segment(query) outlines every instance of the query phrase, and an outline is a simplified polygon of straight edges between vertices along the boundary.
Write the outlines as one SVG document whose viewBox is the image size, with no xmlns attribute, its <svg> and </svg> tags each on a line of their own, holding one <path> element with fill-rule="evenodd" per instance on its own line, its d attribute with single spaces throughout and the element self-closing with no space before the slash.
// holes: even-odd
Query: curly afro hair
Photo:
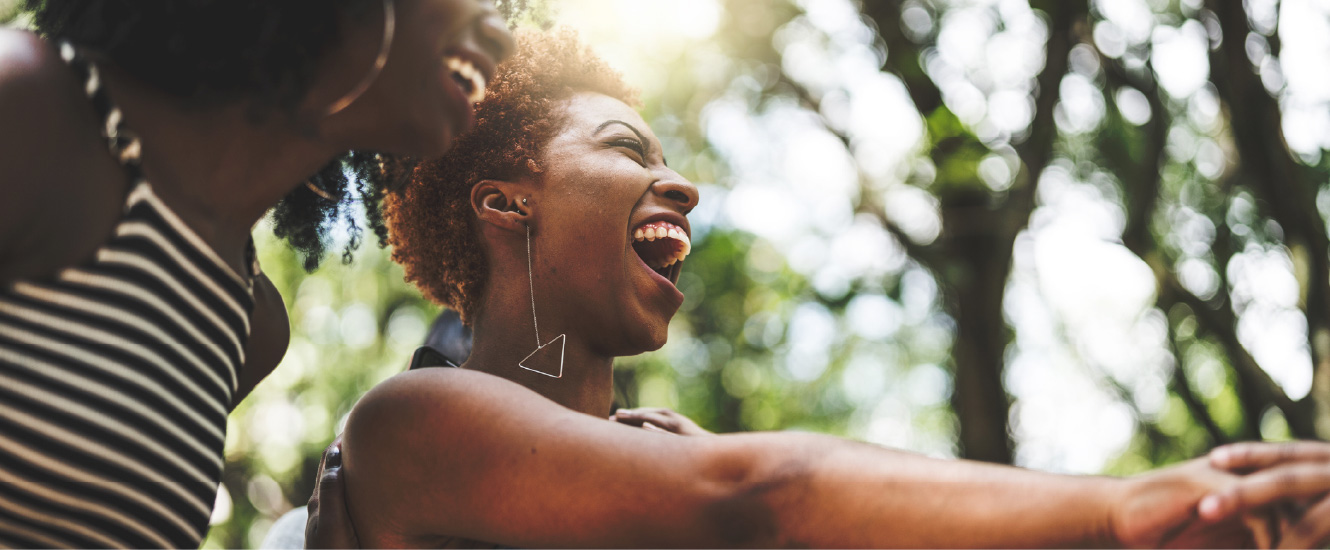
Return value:
<svg viewBox="0 0 1330 550">
<path fill-rule="evenodd" d="M 205 108 L 246 99 L 255 107 L 251 115 L 258 118 L 274 111 L 294 109 L 310 87 L 320 59 L 341 40 L 340 17 L 345 15 L 357 20 L 379 7 L 382 0 L 23 0 L 23 10 L 32 12 L 35 29 L 49 38 L 63 39 L 103 55 L 138 80 L 165 93 Z M 363 202 L 369 223 L 382 245 L 386 243 L 379 202 L 385 190 L 398 185 L 415 165 L 410 159 L 395 159 L 377 154 L 350 152 L 333 161 L 309 180 L 332 199 L 322 198 L 304 186 L 297 187 L 274 208 L 275 234 L 289 243 L 299 253 L 307 270 L 314 270 L 321 261 L 337 219 L 345 219 L 353 234 L 342 258 L 347 262 L 364 235 L 354 216 L 356 202 Z M 497 7 L 510 20 L 540 21 L 544 15 L 528 0 L 498 0 Z"/>
<path fill-rule="evenodd" d="M 470 204 L 471 189 L 483 179 L 510 179 L 525 176 L 539 177 L 541 149 L 565 124 L 562 102 L 581 92 L 600 93 L 637 106 L 637 93 L 569 29 L 550 31 L 518 31 L 516 54 L 500 66 L 484 101 L 478 104 L 474 129 L 460 137 L 446 156 L 418 165 L 402 190 L 386 195 L 383 208 L 394 260 L 403 265 L 407 277 L 433 302 L 456 309 L 468 324 L 485 290 L 487 263 Z"/>
</svg>

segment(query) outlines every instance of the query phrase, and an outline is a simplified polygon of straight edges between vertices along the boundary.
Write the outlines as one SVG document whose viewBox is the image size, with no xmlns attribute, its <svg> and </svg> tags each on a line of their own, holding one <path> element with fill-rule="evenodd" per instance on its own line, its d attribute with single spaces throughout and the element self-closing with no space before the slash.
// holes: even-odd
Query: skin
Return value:
<svg viewBox="0 0 1330 550">
<path fill-rule="evenodd" d="M 493 7 L 470 0 L 405 0 L 397 2 L 397 34 L 384 70 L 360 98 L 338 114 L 322 117 L 328 106 L 353 88 L 368 73 L 382 40 L 383 16 L 375 10 L 365 21 L 343 21 L 344 39 L 320 61 L 313 85 L 294 112 L 277 112 L 256 124 L 247 117 L 248 99 L 205 110 L 141 84 L 107 61 L 99 63 L 104 84 L 143 143 L 143 170 L 155 191 L 236 273 L 248 273 L 244 254 L 252 228 L 271 206 L 342 152 L 354 149 L 405 155 L 441 154 L 471 121 L 469 106 L 451 99 L 441 57 L 445 51 L 469 51 L 486 74 L 492 74 L 494 63 L 512 50 L 511 39 Z M 0 206 L 0 286 L 19 280 L 41 279 L 87 259 L 111 236 L 130 183 L 99 137 L 100 121 L 81 91 L 82 84 L 59 58 L 55 46 L 26 31 L 0 28 L 0 148 L 7 152 L 1 157 Z M 280 361 L 289 341 L 289 327 L 281 298 L 265 276 L 255 279 L 256 306 L 251 319 L 253 329 L 236 404 Z"/>
<path fill-rule="evenodd" d="M 1236 473 L 1248 474 L 1241 483 L 1207 497 L 1201 504 L 1199 510 L 1202 517 L 1209 521 L 1222 521 L 1237 515 L 1262 510 L 1275 513 L 1278 518 L 1277 530 L 1282 537 L 1276 541 L 1279 548 L 1300 548 L 1325 547 L 1330 537 L 1330 444 L 1317 441 L 1297 441 L 1277 444 L 1242 443 L 1217 448 L 1209 454 L 1211 466 Z"/>
<path fill-rule="evenodd" d="M 473 189 L 473 207 L 492 273 L 520 273 L 526 269 L 526 227 L 531 226 L 535 293 L 543 339 L 566 333 L 569 347 L 562 379 L 551 379 L 515 367 L 534 347 L 529 283 L 519 276 L 492 277 L 476 320 L 474 351 L 463 369 L 426 369 L 400 374 L 370 391 L 353 410 L 343 436 L 341 458 L 347 507 L 360 544 L 375 547 L 428 547 L 482 545 L 482 541 L 520 547 L 730 547 L 734 546 L 895 547 L 1234 546 L 1263 541 L 1240 516 L 1212 522 L 1197 517 L 1197 503 L 1208 494 L 1240 487 L 1241 478 L 1198 460 L 1130 479 L 1056 475 L 961 460 L 939 460 L 815 434 L 764 433 L 682 437 L 632 427 L 669 420 L 661 411 L 629 411 L 607 423 L 612 357 L 659 348 L 678 302 L 635 259 L 629 236 L 653 208 L 686 214 L 697 202 L 693 187 L 664 165 L 655 137 L 630 107 L 608 97 L 582 93 L 565 102 L 566 126 L 547 146 L 541 163 L 546 172 L 540 182 L 484 180 Z M 633 134 L 610 120 L 624 121 L 644 136 L 645 155 L 617 140 Z"/>
<path fill-rule="evenodd" d="M 516 181 L 483 180 L 472 189 L 473 210 L 482 222 L 479 231 L 490 257 L 489 273 L 507 273 L 513 276 L 490 277 L 480 310 L 473 316 L 473 349 L 464 368 L 502 374 L 572 409 L 601 417 L 609 413 L 612 395 L 612 365 L 615 357 L 657 349 L 665 343 L 669 320 L 682 302 L 682 295 L 671 285 L 660 285 L 647 274 L 632 246 L 630 231 L 652 216 L 665 215 L 687 230 L 686 214 L 698 203 L 697 188 L 666 166 L 650 129 L 632 109 L 606 96 L 588 94 L 575 97 L 566 107 L 573 124 L 550 140 L 543 152 L 544 184 L 528 179 Z M 563 378 L 556 379 L 529 371 L 508 372 L 536 347 L 531 306 L 533 285 L 542 340 L 566 333 L 565 366 Z M 526 227 L 531 228 L 533 282 L 520 275 L 527 271 Z M 535 366 L 549 372 L 558 371 L 557 356 Z M 609 120 L 625 120 L 650 140 L 649 148 L 629 127 Z M 645 151 L 645 157 L 631 147 L 635 143 Z"/>
<path fill-rule="evenodd" d="M 699 435 L 715 435 L 702 428 L 690 419 L 672 410 L 665 408 L 640 408 L 638 409 L 620 409 L 610 416 L 609 420 L 632 426 L 637 426 L 650 431 L 694 436 Z"/>
<path fill-rule="evenodd" d="M 339 44 L 321 59 L 311 88 L 295 111 L 274 113 L 257 124 L 249 118 L 249 100 L 205 110 L 141 84 L 107 61 L 99 63 L 103 83 L 142 142 L 143 171 L 157 194 L 237 273 L 248 273 L 244 255 L 253 227 L 271 206 L 347 149 L 420 157 L 442 154 L 473 123 L 471 109 L 443 68 L 444 54 L 464 55 L 489 79 L 496 64 L 514 50 L 511 35 L 491 4 L 472 0 L 397 0 L 396 32 L 386 65 L 367 90 L 348 107 L 329 117 L 323 113 L 364 79 L 377 57 L 384 27 L 383 15 L 375 9 L 361 21 L 343 20 Z M 0 151 L 0 197 L 0 287 L 21 280 L 43 279 L 89 258 L 110 238 L 131 183 L 98 134 L 101 122 L 81 91 L 82 85 L 59 58 L 54 45 L 28 32 L 0 27 Z M 251 314 L 251 335 L 233 404 L 239 404 L 282 359 L 289 343 L 289 323 L 281 296 L 265 275 L 254 279 L 255 307 Z M 356 537 L 340 504 L 322 520 L 313 506 L 307 540 L 313 546 L 353 546 Z M 321 477 L 336 481 L 337 467 Z"/>
</svg>

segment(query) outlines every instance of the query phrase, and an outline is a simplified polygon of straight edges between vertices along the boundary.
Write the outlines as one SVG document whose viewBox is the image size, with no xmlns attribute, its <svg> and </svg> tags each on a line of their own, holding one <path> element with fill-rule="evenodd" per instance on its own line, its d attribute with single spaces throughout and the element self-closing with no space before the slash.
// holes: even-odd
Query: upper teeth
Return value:
<svg viewBox="0 0 1330 550">
<path fill-rule="evenodd" d="M 679 242 L 683 245 L 677 249 L 673 256 L 663 259 L 660 265 L 651 267 L 656 268 L 668 267 L 679 261 L 683 260 L 691 251 L 691 243 L 686 231 L 675 225 L 665 222 L 655 222 L 637 228 L 634 232 L 634 240 L 638 242 L 643 241 L 653 241 L 657 239 L 669 238 Z"/>
<path fill-rule="evenodd" d="M 469 80 L 472 84 L 468 100 L 473 103 L 481 102 L 484 99 L 486 82 L 483 73 L 474 66 L 471 61 L 455 56 L 449 56 L 445 59 L 448 69 L 455 73 L 464 79 Z"/>
</svg>

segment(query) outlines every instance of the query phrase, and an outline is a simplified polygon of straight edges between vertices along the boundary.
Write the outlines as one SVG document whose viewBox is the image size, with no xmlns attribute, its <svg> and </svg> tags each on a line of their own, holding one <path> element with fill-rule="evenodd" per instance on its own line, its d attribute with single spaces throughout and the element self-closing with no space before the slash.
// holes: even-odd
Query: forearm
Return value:
<svg viewBox="0 0 1330 550">
<path fill-rule="evenodd" d="M 740 487 L 720 515 L 747 518 L 751 537 L 784 546 L 843 547 L 1077 547 L 1113 545 L 1109 506 L 1118 494 L 1122 481 L 1109 478 L 1057 475 L 969 461 L 935 459 L 820 435 L 779 433 L 725 436 L 728 467 L 744 471 Z"/>
<path fill-rule="evenodd" d="M 442 535 L 527 547 L 786 547 L 1075 547 L 1110 545 L 1109 506 L 1120 500 L 1117 480 L 1044 474 L 1014 468 L 953 460 L 938 460 L 831 437 L 810 434 L 770 433 L 693 437 L 655 434 L 569 411 L 509 383 L 478 373 L 449 369 L 401 374 L 368 394 L 348 419 L 343 445 L 348 507 L 362 543 L 400 547 L 435 544 Z"/>
</svg>

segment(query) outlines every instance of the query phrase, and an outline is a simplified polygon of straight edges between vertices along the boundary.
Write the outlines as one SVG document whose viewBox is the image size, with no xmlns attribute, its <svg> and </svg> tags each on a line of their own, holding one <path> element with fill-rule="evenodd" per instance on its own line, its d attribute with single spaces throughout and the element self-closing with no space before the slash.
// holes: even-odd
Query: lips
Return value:
<svg viewBox="0 0 1330 550">
<path fill-rule="evenodd" d="M 487 80 L 481 70 L 477 68 L 473 62 L 459 55 L 449 55 L 444 58 L 444 65 L 448 69 L 450 77 L 463 92 L 472 107 L 484 99 Z"/>
<path fill-rule="evenodd" d="M 676 284 L 682 262 L 691 251 L 691 242 L 686 229 L 665 221 L 655 221 L 643 224 L 633 231 L 633 248 L 646 266 L 672 284 Z"/>
</svg>

